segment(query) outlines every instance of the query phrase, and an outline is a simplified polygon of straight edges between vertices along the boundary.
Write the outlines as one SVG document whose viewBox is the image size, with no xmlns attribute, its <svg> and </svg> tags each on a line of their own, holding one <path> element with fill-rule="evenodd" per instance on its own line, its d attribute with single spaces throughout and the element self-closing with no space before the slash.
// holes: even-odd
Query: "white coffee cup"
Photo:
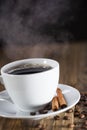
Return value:
<svg viewBox="0 0 87 130">
<path fill-rule="evenodd" d="M 51 59 L 41 58 L 34 58 L 30 59 L 27 59 L 15 61 L 8 64 L 7 64 L 1 68 L 1 71 L 0 82 L 4 84 L 6 90 L 11 98 L 13 102 L 18 108 L 19 110 L 24 111 L 35 111 L 41 108 L 45 105 L 50 102 L 55 94 L 58 85 L 59 79 L 59 63 L 56 61 Z M 34 64 L 46 65 L 44 66 L 48 65 L 52 67 L 51 69 L 42 72 L 31 74 L 25 74 L 21 75 L 13 74 L 8 73 L 8 70 L 15 67 L 16 66 L 22 65 L 23 64 Z"/>
</svg>

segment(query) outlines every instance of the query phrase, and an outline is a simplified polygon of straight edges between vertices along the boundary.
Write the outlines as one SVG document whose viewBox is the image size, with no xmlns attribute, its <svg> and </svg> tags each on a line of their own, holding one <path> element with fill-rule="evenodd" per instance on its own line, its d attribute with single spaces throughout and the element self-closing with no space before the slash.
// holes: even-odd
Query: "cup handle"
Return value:
<svg viewBox="0 0 87 130">
<path fill-rule="evenodd" d="M 8 93 L 3 93 L 4 91 L 0 93 L 0 101 L 3 101 L 13 103 L 12 99 L 9 97 Z"/>
<path fill-rule="evenodd" d="M 0 76 L 0 83 L 3 84 L 4 84 L 1 74 Z"/>
<path fill-rule="evenodd" d="M 2 95 L 0 95 L 0 101 L 4 101 L 9 102 L 8 98 L 7 98 Z M 0 83 L 3 84 L 4 84 L 3 81 L 1 74 L 0 76 Z"/>
</svg>

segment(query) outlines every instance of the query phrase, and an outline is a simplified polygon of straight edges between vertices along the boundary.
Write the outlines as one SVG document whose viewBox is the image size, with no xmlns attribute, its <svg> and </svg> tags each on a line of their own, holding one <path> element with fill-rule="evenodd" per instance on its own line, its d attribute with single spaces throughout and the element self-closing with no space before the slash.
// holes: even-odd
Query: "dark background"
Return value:
<svg viewBox="0 0 87 130">
<path fill-rule="evenodd" d="M 62 42 L 60 43 L 75 41 L 86 41 L 87 39 L 87 7 L 86 0 L 0 0 L 0 46 L 7 46 L 13 44 L 19 44 L 21 45 L 41 43 L 48 43 L 50 44 L 54 42 Z"/>
</svg>

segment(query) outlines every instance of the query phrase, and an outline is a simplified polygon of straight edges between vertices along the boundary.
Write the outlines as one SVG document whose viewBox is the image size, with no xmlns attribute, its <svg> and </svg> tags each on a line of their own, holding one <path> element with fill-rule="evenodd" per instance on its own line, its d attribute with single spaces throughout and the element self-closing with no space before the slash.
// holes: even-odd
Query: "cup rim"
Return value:
<svg viewBox="0 0 87 130">
<path fill-rule="evenodd" d="M 24 59 L 18 60 L 8 63 L 1 68 L 1 74 L 4 74 L 14 76 L 12 75 L 17 76 L 24 76 L 22 75 L 15 75 L 17 74 L 13 75 L 15 74 L 10 74 L 5 71 L 7 70 L 11 67 L 12 67 L 22 64 L 20 63 L 25 63 L 34 61 L 43 61 L 44 64 L 46 64 L 46 62 L 49 62 L 48 65 L 51 65 L 53 68 L 49 70 L 37 73 L 31 74 L 23 74 L 26 75 L 33 75 L 41 73 L 45 73 L 54 69 L 57 67 L 59 67 L 59 62 L 53 59 L 45 58 L 27 58 L 29 59 Z M 39 62 L 39 63 L 40 63 L 41 62 Z"/>
</svg>

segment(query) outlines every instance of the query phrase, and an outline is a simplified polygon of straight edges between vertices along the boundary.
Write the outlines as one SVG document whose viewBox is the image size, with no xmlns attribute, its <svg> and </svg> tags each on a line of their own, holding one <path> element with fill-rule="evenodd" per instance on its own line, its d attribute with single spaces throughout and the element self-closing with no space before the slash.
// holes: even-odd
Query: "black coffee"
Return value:
<svg viewBox="0 0 87 130">
<path fill-rule="evenodd" d="M 35 65 L 37 66 L 33 65 L 28 66 L 30 67 L 20 67 L 20 66 L 16 68 L 15 66 L 15 69 L 12 69 L 7 72 L 7 73 L 11 74 L 18 75 L 31 74 L 38 73 L 49 70 L 53 67 L 47 65 L 47 66 L 42 65 L 44 66 L 40 65 Z"/>
</svg>

